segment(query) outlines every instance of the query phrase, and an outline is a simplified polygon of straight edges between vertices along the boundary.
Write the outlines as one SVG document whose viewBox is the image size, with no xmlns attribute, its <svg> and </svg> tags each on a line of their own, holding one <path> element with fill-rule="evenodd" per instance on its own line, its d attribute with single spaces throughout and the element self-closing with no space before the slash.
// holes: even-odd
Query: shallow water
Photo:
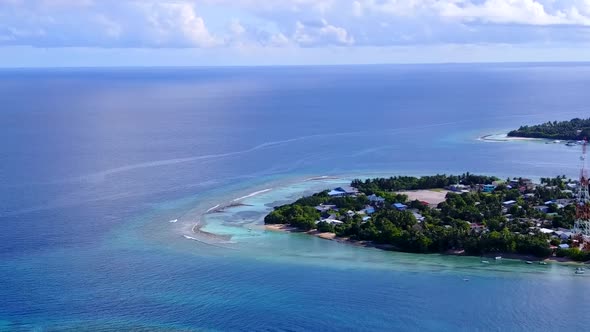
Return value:
<svg viewBox="0 0 590 332">
<path fill-rule="evenodd" d="M 404 66 L 240 69 L 58 70 L 0 71 L 0 118 L 2 146 L 0 168 L 0 330 L 121 330 L 139 328 L 147 330 L 352 330 L 513 331 L 583 329 L 582 318 L 590 309 L 583 299 L 590 296 L 587 276 L 573 276 L 573 268 L 556 264 L 543 266 L 505 260 L 485 266 L 476 258 L 402 254 L 352 246 L 304 235 L 264 231 L 260 221 L 272 205 L 290 201 L 304 194 L 336 186 L 358 176 L 473 172 L 509 176 L 547 177 L 562 174 L 577 176 L 579 149 L 539 142 L 487 142 L 476 139 L 484 135 L 505 132 L 522 124 L 587 115 L 590 66 L 478 66 L 462 66 Z M 185 239 L 198 221 L 207 222 L 203 230 L 232 236 L 226 243 Z M 246 205 L 203 216 L 204 212 L 218 204 L 227 204 L 238 198 Z M 335 176 L 321 180 L 304 181 L 318 176 Z"/>
</svg>

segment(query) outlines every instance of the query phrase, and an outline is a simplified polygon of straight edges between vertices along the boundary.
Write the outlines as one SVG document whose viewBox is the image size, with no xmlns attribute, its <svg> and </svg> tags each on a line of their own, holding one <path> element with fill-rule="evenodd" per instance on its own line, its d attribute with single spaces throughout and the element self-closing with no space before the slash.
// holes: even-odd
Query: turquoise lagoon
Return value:
<svg viewBox="0 0 590 332">
<path fill-rule="evenodd" d="M 474 65 L 276 68 L 13 70 L 0 72 L 2 141 L 0 172 L 0 331 L 104 331 L 127 330 L 152 331 L 385 331 L 553 331 L 563 329 L 585 330 L 584 315 L 590 312 L 588 276 L 575 276 L 570 265 L 532 265 L 507 260 L 483 266 L 478 258 L 404 254 L 354 246 L 300 234 L 265 231 L 261 220 L 273 205 L 294 200 L 302 195 L 340 185 L 355 177 L 466 172 L 537 178 L 562 174 L 577 176 L 579 149 L 539 142 L 494 142 L 477 140 L 485 134 L 498 134 L 523 124 L 587 115 L 590 66 L 547 64 L 539 65 Z M 222 241 L 192 233 L 194 224 L 201 223 L 203 231 L 225 235 Z M 207 214 L 212 207 L 240 202 L 244 204 Z"/>
</svg>

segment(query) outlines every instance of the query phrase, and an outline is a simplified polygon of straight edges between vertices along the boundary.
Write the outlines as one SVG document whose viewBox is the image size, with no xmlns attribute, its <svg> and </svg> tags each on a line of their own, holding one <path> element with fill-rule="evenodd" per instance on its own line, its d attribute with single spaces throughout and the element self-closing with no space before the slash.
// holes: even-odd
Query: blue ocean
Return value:
<svg viewBox="0 0 590 332">
<path fill-rule="evenodd" d="M 440 65 L 224 68 L 2 69 L 0 78 L 0 331 L 528 331 L 587 330 L 586 316 L 590 311 L 590 276 L 575 276 L 571 266 L 555 263 L 544 266 L 506 260 L 483 266 L 479 258 L 405 254 L 358 247 L 304 235 L 266 231 L 262 219 L 272 206 L 294 200 L 304 194 L 337 186 L 357 177 L 468 172 L 501 176 L 545 177 L 559 175 L 578 176 L 580 148 L 537 141 L 504 141 L 501 135 L 522 125 L 588 116 L 590 76 L 590 64 L 451 64 Z M 500 139 L 481 139 L 488 134 Z"/>
</svg>

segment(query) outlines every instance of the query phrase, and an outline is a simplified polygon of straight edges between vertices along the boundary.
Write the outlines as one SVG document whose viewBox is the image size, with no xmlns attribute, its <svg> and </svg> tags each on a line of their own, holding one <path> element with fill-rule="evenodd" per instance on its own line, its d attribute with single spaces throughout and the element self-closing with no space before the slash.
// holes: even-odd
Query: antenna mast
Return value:
<svg viewBox="0 0 590 332">
<path fill-rule="evenodd" d="M 581 167 L 576 207 L 576 218 L 573 232 L 574 234 L 574 239 L 578 240 L 582 249 L 585 249 L 586 245 L 590 242 L 590 205 L 589 182 L 588 174 L 586 168 L 586 154 L 588 142 L 586 138 L 585 138 L 582 145 L 582 154 L 580 158 L 581 162 Z"/>
</svg>

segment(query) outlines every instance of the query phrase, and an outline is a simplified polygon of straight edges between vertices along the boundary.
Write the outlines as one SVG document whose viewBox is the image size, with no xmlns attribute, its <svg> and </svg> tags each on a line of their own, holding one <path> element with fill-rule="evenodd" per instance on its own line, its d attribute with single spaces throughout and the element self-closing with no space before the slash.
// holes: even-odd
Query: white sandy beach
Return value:
<svg viewBox="0 0 590 332">
<path fill-rule="evenodd" d="M 519 137 L 511 137 L 507 136 L 507 134 L 503 133 L 505 134 L 493 134 L 485 135 L 480 137 L 479 140 L 485 141 L 498 142 L 519 141 L 540 141 L 544 139 L 535 138 Z"/>
</svg>

